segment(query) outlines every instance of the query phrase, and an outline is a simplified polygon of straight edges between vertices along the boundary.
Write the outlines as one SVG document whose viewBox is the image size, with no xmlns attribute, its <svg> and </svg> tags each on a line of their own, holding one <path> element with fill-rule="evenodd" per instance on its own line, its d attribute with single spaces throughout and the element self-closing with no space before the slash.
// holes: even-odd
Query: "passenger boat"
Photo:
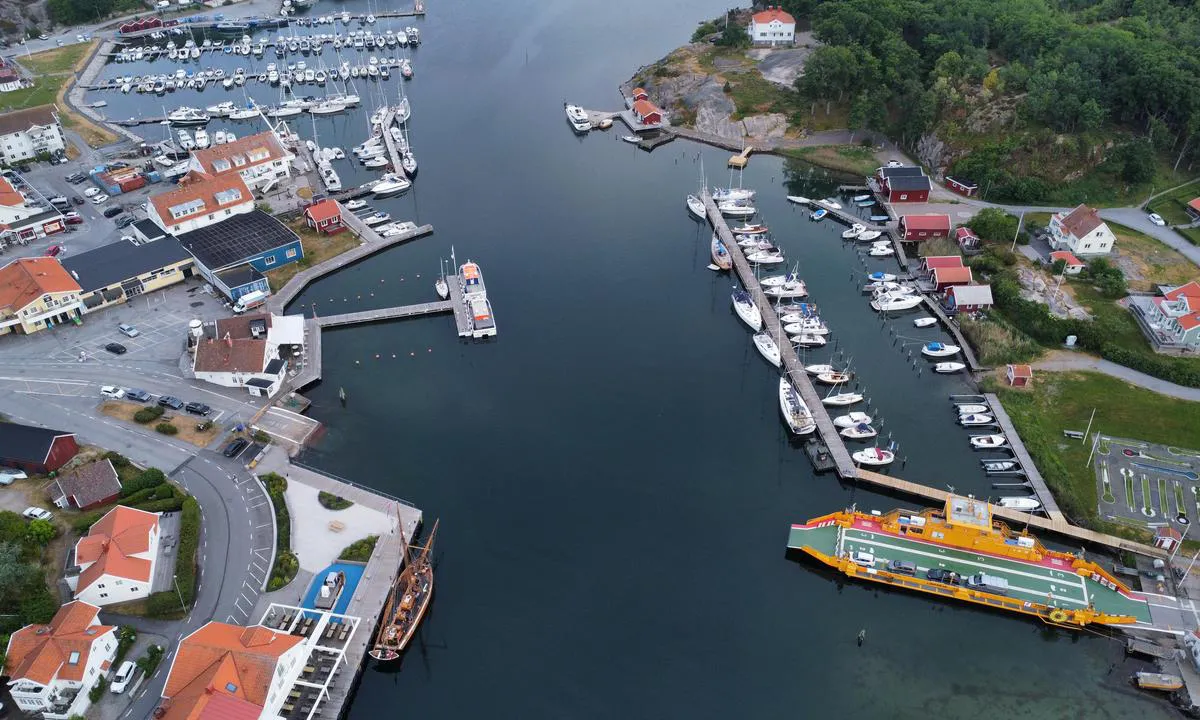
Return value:
<svg viewBox="0 0 1200 720">
<path fill-rule="evenodd" d="M 493 336 L 497 333 L 495 321 L 489 301 L 486 297 L 476 297 L 468 299 L 468 304 L 471 316 L 471 327 L 472 337 L 478 339 Z"/>
<path fill-rule="evenodd" d="M 205 125 L 211 120 L 209 115 L 196 108 L 186 107 L 180 107 L 167 115 L 167 120 L 171 125 L 180 126 Z"/>
<path fill-rule="evenodd" d="M 983 404 L 960 404 L 955 407 L 959 415 L 976 414 L 987 413 L 990 409 L 987 405 Z"/>
<path fill-rule="evenodd" d="M 924 300 L 921 296 L 909 293 L 899 292 L 888 292 L 878 297 L 870 302 L 870 306 L 875 310 L 879 312 L 888 312 L 901 311 L 911 309 L 921 304 Z"/>
<path fill-rule="evenodd" d="M 816 425 L 811 412 L 787 377 L 780 377 L 779 386 L 779 397 L 781 412 L 785 422 L 791 432 L 797 435 L 809 434 L 815 431 Z"/>
<path fill-rule="evenodd" d="M 969 439 L 972 448 L 981 449 L 999 448 L 1007 446 L 1007 440 L 1005 436 L 1001 434 L 990 434 L 973 436 Z"/>
<path fill-rule="evenodd" d="M 706 216 L 706 209 L 702 200 L 698 197 L 694 195 L 688 195 L 686 199 L 687 206 L 690 212 L 699 219 L 704 219 Z"/>
<path fill-rule="evenodd" d="M 416 557 L 410 557 L 408 545 L 401 529 L 401 541 L 404 546 L 405 565 L 384 602 L 383 615 L 369 655 L 377 661 L 387 662 L 396 660 L 407 646 L 425 614 L 433 593 L 434 583 L 432 560 L 430 554 L 438 527 L 436 520 L 426 542 Z"/>
<path fill-rule="evenodd" d="M 762 332 L 753 335 L 753 343 L 760 354 L 769 362 L 776 367 L 781 367 L 781 356 L 779 347 L 774 340 L 768 333 Z"/>
<path fill-rule="evenodd" d="M 1007 496 L 999 498 L 997 505 L 1005 508 L 1027 512 L 1035 511 L 1041 508 L 1041 504 L 1037 499 L 1023 496 Z"/>
<path fill-rule="evenodd" d="M 811 333 L 802 333 L 790 337 L 791 342 L 798 346 L 808 348 L 817 347 L 821 347 L 827 344 L 828 340 L 824 336 Z"/>
<path fill-rule="evenodd" d="M 815 221 L 819 221 L 824 219 L 828 215 L 828 211 L 823 208 L 819 208 L 812 212 L 810 216 L 810 220 Z"/>
<path fill-rule="evenodd" d="M 922 348 L 922 354 L 929 357 L 949 357 L 957 354 L 962 350 L 959 346 L 937 342 L 931 342 L 926 344 Z"/>
<path fill-rule="evenodd" d="M 854 392 L 844 392 L 826 396 L 822 401 L 824 405 L 836 407 L 839 406 L 848 406 L 860 402 L 865 398 L 862 394 Z"/>
<path fill-rule="evenodd" d="M 856 241 L 863 242 L 867 242 L 874 241 L 882 235 L 881 231 L 870 230 L 866 230 L 859 235 L 856 239 Z"/>
<path fill-rule="evenodd" d="M 858 223 L 855 223 L 848 229 L 842 232 L 841 237 L 844 239 L 855 239 L 860 234 L 866 230 L 865 226 Z"/>
<path fill-rule="evenodd" d="M 853 440 L 864 440 L 876 437 L 878 433 L 871 425 L 864 423 L 841 429 L 839 433 L 842 437 Z"/>
<path fill-rule="evenodd" d="M 847 428 L 863 424 L 871 425 L 872 421 L 871 416 L 867 413 L 855 411 L 847 414 L 835 417 L 833 420 L 835 426 L 841 428 Z"/>
<path fill-rule="evenodd" d="M 569 104 L 564 104 L 564 109 L 568 122 L 577 134 L 585 134 L 589 132 L 591 128 L 590 120 L 586 111 L 582 108 L 578 106 Z"/>
<path fill-rule="evenodd" d="M 895 457 L 894 453 L 889 450 L 877 447 L 871 447 L 852 453 L 851 458 L 856 464 L 876 467 L 887 465 L 894 461 Z"/>
<path fill-rule="evenodd" d="M 735 289 L 732 294 L 731 298 L 733 307 L 736 313 L 749 327 L 757 332 L 762 330 L 763 323 L 761 313 L 751 297 L 745 290 L 739 289 Z"/>
<path fill-rule="evenodd" d="M 941 362 L 935 364 L 933 368 L 934 372 L 942 374 L 950 374 L 962 371 L 966 368 L 966 364 L 959 362 Z"/>
<path fill-rule="evenodd" d="M 992 416 L 985 414 L 965 414 L 959 416 L 959 424 L 965 426 L 978 426 L 990 424 L 995 420 Z"/>
<path fill-rule="evenodd" d="M 831 513 L 790 527 L 787 548 L 804 554 L 855 579 L 879 583 L 894 588 L 928 593 L 940 597 L 1033 616 L 1048 624 L 1079 629 L 1092 624 L 1115 625 L 1150 624 L 1150 613 L 1146 598 L 1136 594 L 1102 566 L 1067 552 L 1050 550 L 1027 532 L 1016 532 L 992 518 L 992 508 L 985 501 L 950 494 L 943 507 L 921 511 L 895 510 L 881 514 L 852 509 Z"/>
<path fill-rule="evenodd" d="M 1134 674 L 1131 679 L 1139 688 L 1168 691 L 1173 691 L 1181 689 L 1184 685 L 1183 680 L 1180 676 L 1168 674 L 1139 671 Z"/>
<path fill-rule="evenodd" d="M 835 371 L 818 374 L 816 377 L 816 381 L 826 384 L 835 385 L 849 382 L 852 378 L 848 372 Z"/>
<path fill-rule="evenodd" d="M 1016 461 L 1000 460 L 994 461 L 983 461 L 982 466 L 985 471 L 989 473 L 998 472 L 1006 472 L 1018 469 L 1019 465 Z"/>
<path fill-rule="evenodd" d="M 486 297 L 486 287 L 482 278 L 481 268 L 477 264 L 469 260 L 459 267 L 459 281 L 460 289 L 464 297 L 469 300 L 476 297 Z"/>
<path fill-rule="evenodd" d="M 923 317 L 914 319 L 913 323 L 915 327 L 922 328 L 933 326 L 937 324 L 937 319 L 933 317 Z"/>
<path fill-rule="evenodd" d="M 718 236 L 714 233 L 711 240 L 711 255 L 714 265 L 718 268 L 724 270 L 729 270 L 732 266 L 732 259 L 728 250 L 721 241 Z"/>
</svg>

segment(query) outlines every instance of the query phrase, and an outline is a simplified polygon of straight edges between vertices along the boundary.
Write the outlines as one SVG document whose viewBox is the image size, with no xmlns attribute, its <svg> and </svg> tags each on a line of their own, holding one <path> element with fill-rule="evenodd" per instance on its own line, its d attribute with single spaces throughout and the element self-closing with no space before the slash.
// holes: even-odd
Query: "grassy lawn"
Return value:
<svg viewBox="0 0 1200 720">
<path fill-rule="evenodd" d="M 1104 297 L 1092 286 L 1083 281 L 1069 280 L 1067 286 L 1077 301 L 1091 313 L 1095 321 L 1102 323 L 1105 327 L 1107 340 L 1130 351 L 1160 359 L 1164 357 L 1154 353 L 1131 312 L 1113 300 Z M 1200 368 L 1200 358 L 1192 357 L 1174 357 L 1169 361 L 1194 368 Z M 1200 438 L 1200 427 L 1196 430 Z"/>
<path fill-rule="evenodd" d="M 350 230 L 332 236 L 320 235 L 304 225 L 303 220 L 297 220 L 287 225 L 301 237 L 305 255 L 301 260 L 270 271 L 266 273 L 272 292 L 277 292 L 298 273 L 305 269 L 341 254 L 360 245 L 358 238 Z"/>
<path fill-rule="evenodd" d="M 1098 526 L 1096 481 L 1093 466 L 1086 463 L 1091 443 L 1065 438 L 1063 430 L 1084 430 L 1094 408 L 1093 432 L 1185 447 L 1195 447 L 1198 440 L 1197 419 L 1200 415 L 1200 404 L 1169 398 L 1101 374 L 1039 372 L 1030 390 L 1020 390 L 999 386 L 991 389 L 996 392 L 1038 467 L 1064 511 L 1077 520 L 1087 518 L 1093 526 Z"/>
<path fill-rule="evenodd" d="M 207 447 L 220 433 L 220 426 L 214 423 L 207 430 L 201 431 L 196 429 L 197 424 L 204 420 L 199 417 L 181 413 L 172 417 L 169 413 L 164 415 L 159 419 L 143 426 L 152 431 L 161 421 L 174 426 L 178 431 L 172 436 L 200 447 Z M 137 424 L 133 417 L 135 413 L 144 407 L 140 404 L 128 402 L 105 402 L 101 407 L 101 412 L 106 415 L 117 418 L 130 423 Z"/>
<path fill-rule="evenodd" d="M 977 352 L 979 360 L 985 366 L 998 367 L 1008 363 L 1024 363 L 1033 361 L 1043 353 L 1044 349 L 1035 341 L 1010 327 L 1003 319 L 996 317 L 980 320 L 963 317 L 959 319 L 960 327 L 972 346 Z"/>
<path fill-rule="evenodd" d="M 851 145 L 837 145 L 835 146 L 817 146 L 794 149 L 786 151 L 787 155 L 801 159 L 818 166 L 864 177 L 873 173 L 879 165 L 879 161 L 875 158 L 873 150 L 861 146 Z"/>
<path fill-rule="evenodd" d="M 1171 225 L 1192 223 L 1192 218 L 1186 212 L 1187 203 L 1200 195 L 1200 179 L 1174 190 L 1152 201 L 1148 206 L 1148 211 L 1158 213 Z"/>
<path fill-rule="evenodd" d="M 1129 278 L 1130 289 L 1149 291 L 1157 284 L 1173 285 L 1185 283 L 1200 274 L 1192 263 L 1177 251 L 1168 247 L 1156 239 L 1130 228 L 1114 223 L 1107 223 L 1118 239 L 1115 245 L 1115 254 L 1128 259 L 1140 270 L 1140 279 Z"/>
<path fill-rule="evenodd" d="M 782 113 L 790 118 L 794 114 L 808 109 L 808 104 L 803 102 L 795 90 L 779 86 L 765 79 L 756 68 L 745 72 L 726 72 L 722 73 L 730 89 L 729 94 L 735 105 L 734 120 L 750 115 L 769 113 Z"/>
<path fill-rule="evenodd" d="M 73 43 L 64 46 L 34 54 L 24 58 L 17 58 L 20 64 L 36 74 L 46 74 L 59 75 L 68 73 L 76 69 L 91 48 L 91 43 Z"/>
<path fill-rule="evenodd" d="M 7 111 L 47 104 L 57 104 L 62 125 L 78 132 L 90 146 L 98 147 L 117 141 L 117 136 L 86 118 L 69 110 L 64 99 L 74 72 L 81 69 L 94 44 L 98 41 L 91 43 L 75 43 L 28 56 L 16 58 L 17 62 L 29 70 L 35 77 L 34 85 L 28 88 L 0 95 L 0 111 Z"/>
<path fill-rule="evenodd" d="M 1200 228 L 1180 228 L 1175 230 L 1192 244 L 1200 246 Z"/>
</svg>

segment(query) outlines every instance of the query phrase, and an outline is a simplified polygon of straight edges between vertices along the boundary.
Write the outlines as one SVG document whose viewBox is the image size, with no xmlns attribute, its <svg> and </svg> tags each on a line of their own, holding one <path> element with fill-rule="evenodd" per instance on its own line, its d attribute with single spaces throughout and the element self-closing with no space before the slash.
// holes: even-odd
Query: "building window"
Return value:
<svg viewBox="0 0 1200 720">
<path fill-rule="evenodd" d="M 296 257 L 297 253 L 296 248 L 291 248 L 286 251 L 286 257 L 290 259 Z"/>
<path fill-rule="evenodd" d="M 276 260 L 274 256 L 267 256 L 264 260 L 264 265 L 270 266 L 275 264 Z"/>
<path fill-rule="evenodd" d="M 105 593 L 100 593 L 99 597 L 103 598 L 107 598 L 109 594 Z"/>
</svg>

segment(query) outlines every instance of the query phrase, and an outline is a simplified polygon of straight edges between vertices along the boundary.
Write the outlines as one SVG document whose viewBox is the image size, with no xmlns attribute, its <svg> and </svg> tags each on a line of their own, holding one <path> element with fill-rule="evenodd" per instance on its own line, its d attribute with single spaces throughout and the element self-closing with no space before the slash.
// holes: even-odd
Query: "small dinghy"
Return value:
<svg viewBox="0 0 1200 720">
<path fill-rule="evenodd" d="M 926 344 L 922 348 L 922 354 L 928 357 L 949 357 L 958 354 L 962 348 L 955 345 L 938 342 L 931 342 Z"/>
<path fill-rule="evenodd" d="M 762 330 L 763 323 L 761 314 L 759 310 L 748 293 L 741 289 L 735 289 L 731 296 L 733 307 L 736 313 L 749 327 L 757 332 Z"/>
<path fill-rule="evenodd" d="M 959 423 L 964 426 L 977 426 L 989 424 L 993 422 L 993 417 L 986 414 L 968 414 L 959 416 Z"/>
<path fill-rule="evenodd" d="M 914 319 L 913 323 L 915 327 L 924 328 L 933 326 L 937 324 L 937 319 L 933 317 L 923 317 Z"/>
<path fill-rule="evenodd" d="M 884 466 L 893 462 L 895 457 L 893 452 L 877 447 L 873 447 L 858 451 L 852 454 L 852 459 L 857 463 L 861 465 L 874 466 Z"/>
<path fill-rule="evenodd" d="M 639 143 L 642 139 L 637 136 L 631 135 L 620 136 L 622 140 L 628 143 L 635 144 Z"/>
<path fill-rule="evenodd" d="M 888 273 L 881 271 L 871 272 L 867 277 L 870 281 L 883 283 L 886 282 L 894 282 L 897 277 L 895 274 Z"/>
<path fill-rule="evenodd" d="M 835 394 L 823 398 L 822 403 L 827 406 L 846 406 L 861 402 L 864 398 L 863 394 L 851 392 L 845 392 L 841 393 Z"/>
<path fill-rule="evenodd" d="M 873 427 L 868 424 L 864 423 L 841 429 L 839 434 L 845 438 L 853 440 L 864 440 L 876 437 L 878 433 Z"/>
<path fill-rule="evenodd" d="M 1035 511 L 1041 508 L 1041 503 L 1034 498 L 1009 496 L 1000 498 L 997 504 L 1007 509 L 1029 512 Z"/>
<path fill-rule="evenodd" d="M 985 472 L 993 473 L 1013 471 L 1019 468 L 1019 464 L 1015 461 L 1002 460 L 1000 461 L 983 461 L 982 466 Z"/>
<path fill-rule="evenodd" d="M 366 207 L 367 203 L 360 199 L 346 201 L 343 205 L 346 210 L 352 211 L 360 209 Z"/>
<path fill-rule="evenodd" d="M 879 231 L 868 230 L 861 233 L 856 239 L 861 242 L 866 242 L 875 240 L 883 234 Z"/>
<path fill-rule="evenodd" d="M 978 449 L 986 449 L 999 448 L 1007 446 L 1007 440 L 1005 436 L 1000 434 L 991 434 L 987 435 L 981 435 L 973 436 L 969 439 L 972 447 Z"/>
<path fill-rule="evenodd" d="M 978 414 L 988 413 L 990 409 L 987 405 L 981 404 L 961 404 L 956 406 L 957 411 L 959 415 Z"/>
<path fill-rule="evenodd" d="M 760 332 L 753 336 L 753 343 L 760 354 L 769 362 L 776 367 L 781 367 L 781 358 L 780 349 L 773 339 L 769 334 Z"/>
<path fill-rule="evenodd" d="M 822 373 L 816 376 L 817 381 L 826 384 L 834 385 L 848 382 L 852 379 L 850 373 L 834 371 L 834 372 Z"/>
<path fill-rule="evenodd" d="M 836 372 L 836 370 L 831 364 L 814 364 L 812 365 L 805 366 L 805 371 L 812 375 L 818 375 L 824 373 Z"/>
<path fill-rule="evenodd" d="M 861 202 L 873 199 L 872 195 L 868 194 L 861 195 L 855 196 L 851 199 L 855 202 Z"/>
<path fill-rule="evenodd" d="M 869 425 L 872 423 L 872 419 L 867 413 L 855 411 L 847 414 L 839 416 L 833 419 L 834 426 L 841 428 L 849 428 L 858 425 L 864 424 Z"/>
<path fill-rule="evenodd" d="M 820 221 L 824 219 L 828 214 L 827 210 L 823 208 L 819 208 L 813 212 L 810 216 L 810 220 L 815 221 Z"/>
<path fill-rule="evenodd" d="M 894 255 L 895 251 L 893 248 L 884 246 L 879 246 L 875 247 L 872 247 L 868 253 L 869 256 L 874 257 L 885 257 Z"/>
<path fill-rule="evenodd" d="M 935 372 L 943 374 L 950 374 L 959 372 L 965 369 L 966 365 L 960 362 L 942 362 L 935 364 L 934 369 Z"/>
</svg>

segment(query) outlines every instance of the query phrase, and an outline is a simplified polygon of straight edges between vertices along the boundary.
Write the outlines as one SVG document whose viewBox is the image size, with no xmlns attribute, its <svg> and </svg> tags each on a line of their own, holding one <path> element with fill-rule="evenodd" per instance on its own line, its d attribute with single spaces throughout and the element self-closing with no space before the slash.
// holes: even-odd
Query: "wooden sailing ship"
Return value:
<svg viewBox="0 0 1200 720">
<path fill-rule="evenodd" d="M 430 554 L 438 528 L 437 520 L 424 544 L 415 556 L 411 556 L 409 543 L 404 542 L 402 524 L 400 532 L 404 543 L 405 567 L 396 580 L 383 608 L 383 615 L 369 655 L 377 661 L 386 662 L 397 660 L 410 641 L 424 616 L 432 596 L 434 586 L 433 571 Z"/>
</svg>

